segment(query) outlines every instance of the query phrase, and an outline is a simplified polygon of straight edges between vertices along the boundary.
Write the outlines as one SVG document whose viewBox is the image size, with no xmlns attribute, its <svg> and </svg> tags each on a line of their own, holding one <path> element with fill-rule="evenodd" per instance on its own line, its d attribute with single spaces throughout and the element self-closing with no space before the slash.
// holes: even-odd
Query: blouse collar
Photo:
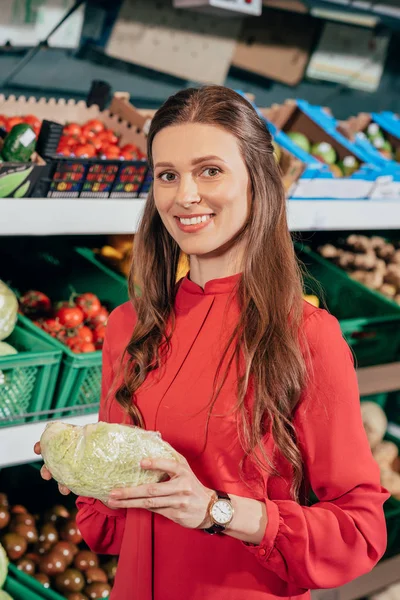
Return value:
<svg viewBox="0 0 400 600">
<path fill-rule="evenodd" d="M 191 294 L 204 295 L 227 294 L 232 292 L 237 285 L 241 277 L 241 273 L 239 273 L 226 277 L 214 279 L 206 282 L 204 289 L 199 285 L 190 280 L 190 272 L 181 280 L 180 289 L 182 291 Z"/>
</svg>

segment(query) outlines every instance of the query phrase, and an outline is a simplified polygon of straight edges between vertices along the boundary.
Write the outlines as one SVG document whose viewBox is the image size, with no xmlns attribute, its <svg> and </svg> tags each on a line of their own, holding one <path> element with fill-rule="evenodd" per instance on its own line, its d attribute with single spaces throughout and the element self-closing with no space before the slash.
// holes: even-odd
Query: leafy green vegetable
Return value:
<svg viewBox="0 0 400 600">
<path fill-rule="evenodd" d="M 82 427 L 56 422 L 48 424 L 40 440 L 42 453 L 46 465 L 54 478 L 78 495 L 95 498 L 104 501 L 108 499 L 110 491 L 117 487 L 135 486 L 160 481 L 164 473 L 141 469 L 140 463 L 143 459 L 160 457 L 179 460 L 178 456 L 170 445 L 163 441 L 159 433 L 125 425 L 100 422 Z"/>
<path fill-rule="evenodd" d="M 17 321 L 18 305 L 18 301 L 15 295 L 9 287 L 4 282 L 0 280 L 0 340 L 7 338 L 13 331 Z"/>
</svg>

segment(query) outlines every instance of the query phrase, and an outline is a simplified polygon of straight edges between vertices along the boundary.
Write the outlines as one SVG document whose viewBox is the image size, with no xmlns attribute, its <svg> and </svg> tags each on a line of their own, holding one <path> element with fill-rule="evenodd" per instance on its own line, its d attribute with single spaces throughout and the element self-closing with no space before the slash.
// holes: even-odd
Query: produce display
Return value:
<svg viewBox="0 0 400 600">
<path fill-rule="evenodd" d="M 369 288 L 377 291 L 400 305 L 400 244 L 386 241 L 383 237 L 359 235 L 353 234 L 342 240 L 338 240 L 335 244 L 324 244 L 318 250 L 323 257 L 333 262 L 346 271 L 354 279 L 365 285 Z"/>
<path fill-rule="evenodd" d="M 15 295 L 9 287 L 4 282 L 0 280 L 0 342 L 11 335 L 17 321 L 18 305 L 18 301 Z"/>
<path fill-rule="evenodd" d="M 385 132 L 381 129 L 377 123 L 371 122 L 366 128 L 363 133 L 368 139 L 375 149 L 379 151 L 381 155 L 390 160 L 394 160 L 400 163 L 400 146 L 395 149 L 385 135 Z"/>
<path fill-rule="evenodd" d="M 30 290 L 19 298 L 20 312 L 31 319 L 41 329 L 67 346 L 75 353 L 82 353 L 93 352 L 102 348 L 104 340 L 106 325 L 109 313 L 106 307 L 102 305 L 98 297 L 94 294 L 89 292 L 82 294 L 73 293 L 68 301 L 53 303 L 47 295 L 40 291 Z"/>
<path fill-rule="evenodd" d="M 40 440 L 43 459 L 56 481 L 64 485 L 76 494 L 107 501 L 112 490 L 118 487 L 133 486 L 158 482 L 166 474 L 158 472 L 142 469 L 140 463 L 145 458 L 158 458 L 179 459 L 171 446 L 161 438 L 159 433 L 145 430 L 132 426 L 100 422 L 82 427 L 56 422 L 48 424 Z"/>
<path fill-rule="evenodd" d="M 399 447 L 394 442 L 390 441 L 384 440 L 388 424 L 386 415 L 382 408 L 375 402 L 367 401 L 363 401 L 361 404 L 362 417 L 364 426 L 373 455 L 380 469 L 382 486 L 386 488 L 395 499 L 400 500 L 400 468 Z"/>
<path fill-rule="evenodd" d="M 356 157 L 350 154 L 341 160 L 339 158 L 336 151 L 330 143 L 326 141 L 312 144 L 305 134 L 294 131 L 290 131 L 286 133 L 292 141 L 303 150 L 311 155 L 321 162 L 329 166 L 333 174 L 337 177 L 350 176 L 360 168 L 360 164 Z"/>
<path fill-rule="evenodd" d="M 45 588 L 54 589 L 68 600 L 96 600 L 109 597 L 117 569 L 117 560 L 113 557 L 101 558 L 87 549 L 75 521 L 75 512 L 68 510 L 65 506 L 57 505 L 36 515 L 30 514 L 24 506 L 20 505 L 9 506 L 7 495 L 3 493 L 0 496 L 0 538 L 4 550 L 0 549 L 0 577 L 3 577 L 7 569 L 8 560 L 20 571 L 35 578 Z"/>
<path fill-rule="evenodd" d="M 91 119 L 81 125 L 73 122 L 66 125 L 65 126 L 57 148 L 57 154 L 65 157 L 84 158 L 116 159 L 120 160 L 141 161 L 145 160 L 145 155 L 135 144 L 120 144 L 120 136 L 111 129 L 107 128 L 99 119 Z"/>
</svg>

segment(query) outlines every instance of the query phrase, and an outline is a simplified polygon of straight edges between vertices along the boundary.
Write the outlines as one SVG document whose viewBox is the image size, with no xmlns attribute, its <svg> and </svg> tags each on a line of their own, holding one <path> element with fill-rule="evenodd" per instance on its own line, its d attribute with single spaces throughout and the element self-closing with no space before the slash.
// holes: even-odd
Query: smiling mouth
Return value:
<svg viewBox="0 0 400 600">
<path fill-rule="evenodd" d="M 207 214 L 209 215 L 205 215 L 194 217 L 174 217 L 183 225 L 197 225 L 203 223 L 205 223 L 215 217 L 215 214 Z"/>
</svg>

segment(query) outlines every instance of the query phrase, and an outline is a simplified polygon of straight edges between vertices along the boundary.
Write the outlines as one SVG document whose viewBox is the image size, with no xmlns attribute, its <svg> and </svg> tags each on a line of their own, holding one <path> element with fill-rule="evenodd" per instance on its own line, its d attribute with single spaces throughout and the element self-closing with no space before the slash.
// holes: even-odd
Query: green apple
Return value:
<svg viewBox="0 0 400 600">
<path fill-rule="evenodd" d="M 337 156 L 335 151 L 331 144 L 327 142 L 319 142 L 321 143 L 314 144 L 311 148 L 311 154 L 318 159 L 327 164 L 330 165 L 334 164 L 336 162 Z"/>
<path fill-rule="evenodd" d="M 298 132 L 292 131 L 291 131 L 287 133 L 288 137 L 298 146 L 306 152 L 309 153 L 310 151 L 310 143 L 307 137 L 303 134 Z"/>
</svg>

